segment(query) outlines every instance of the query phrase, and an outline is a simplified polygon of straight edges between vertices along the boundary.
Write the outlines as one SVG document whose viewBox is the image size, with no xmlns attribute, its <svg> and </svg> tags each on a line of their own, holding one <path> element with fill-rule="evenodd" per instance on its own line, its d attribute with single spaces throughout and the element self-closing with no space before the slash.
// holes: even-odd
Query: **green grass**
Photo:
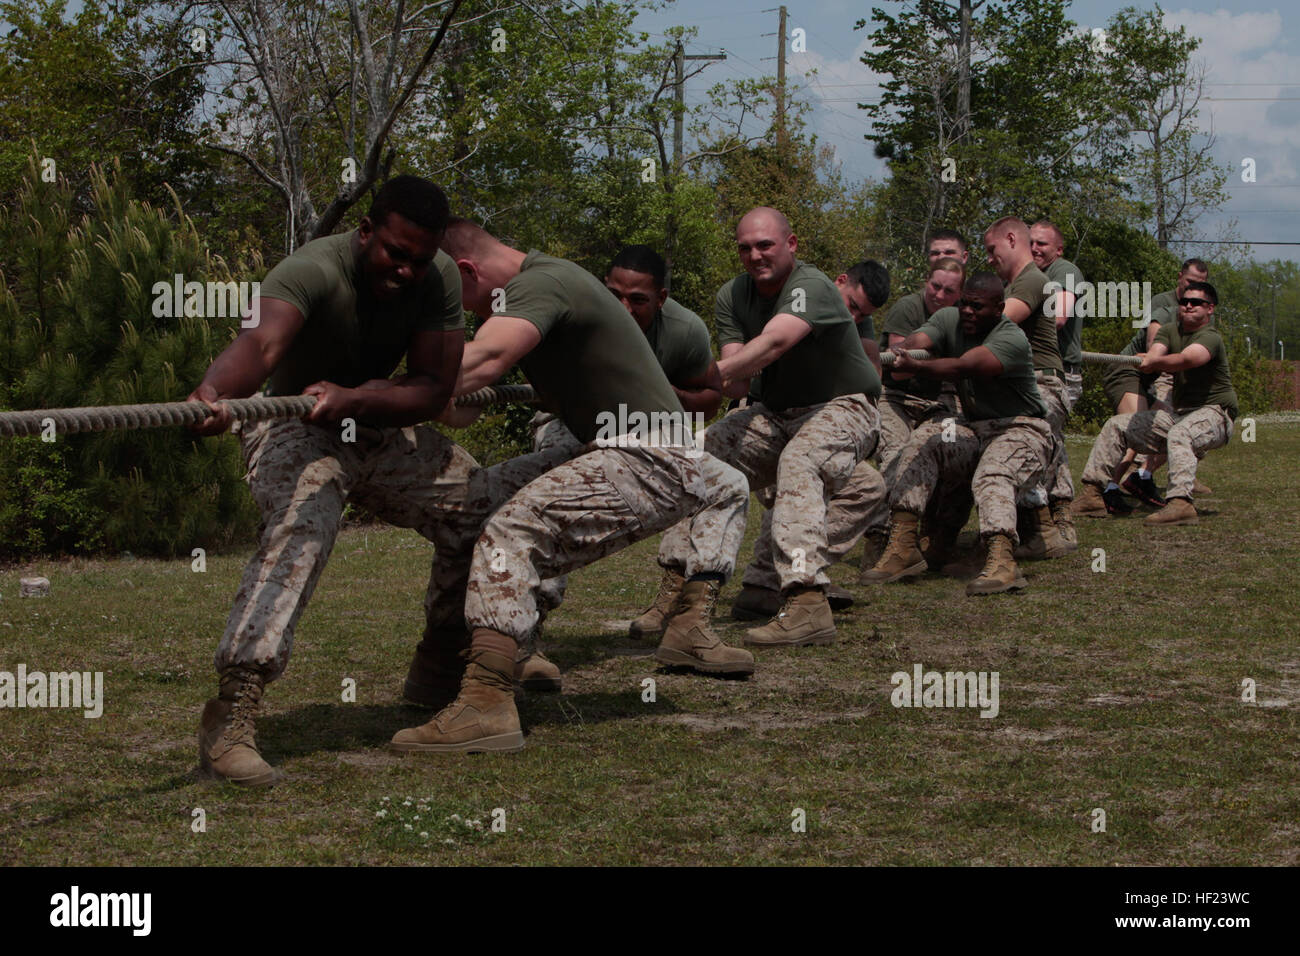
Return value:
<svg viewBox="0 0 1300 956">
<path fill-rule="evenodd" d="M 192 573 L 189 561 L 53 561 L 0 571 L 0 669 L 104 671 L 104 717 L 92 721 L 71 710 L 0 710 L 0 862 L 7 864 L 919 864 L 1294 864 L 1300 861 L 1298 577 L 1300 529 L 1293 464 L 1300 459 L 1300 426 L 1261 422 L 1255 444 L 1234 443 L 1205 460 L 1200 475 L 1215 490 L 1197 527 L 1149 529 L 1138 520 L 1081 520 L 1079 553 L 1025 568 L 1031 588 L 1018 595 L 968 600 L 960 582 L 937 577 L 869 590 L 856 586 L 856 553 L 832 575 L 859 596 L 833 647 L 761 652 L 753 679 L 732 682 L 656 670 L 652 646 L 631 641 L 621 624 L 650 602 L 657 583 L 653 539 L 572 576 L 567 604 L 550 620 L 544 646 L 565 671 L 565 694 L 530 697 L 521 708 L 529 743 L 520 755 L 401 757 L 383 749 L 392 734 L 429 716 L 399 701 L 400 682 L 418 633 L 431 548 L 412 533 L 375 527 L 344 532 L 299 629 L 286 676 L 269 688 L 258 731 L 264 754 L 288 774 L 283 785 L 254 793 L 195 779 L 195 731 L 202 702 L 216 689 L 211 659 L 247 554 L 208 556 L 206 573 Z M 974 710 L 893 708 L 889 675 L 919 662 L 929 669 L 999 671 L 1000 714 L 985 720 Z M 51 597 L 19 600 L 18 578 L 33 573 L 52 579 Z M 1077 476 L 1089 446 L 1078 439 L 1068 448 Z M 719 618 L 719 633 L 738 644 L 743 627 Z M 1258 704 L 1241 702 L 1241 681 L 1256 681 Z M 357 703 L 340 702 L 343 679 L 357 681 Z M 646 676 L 658 682 L 655 703 L 641 700 Z M 807 832 L 791 832 L 794 809 L 806 811 Z M 1106 832 L 1092 832 L 1092 809 L 1106 811 Z M 1093 573 L 1093 548 L 1105 549 L 1106 573 Z M 206 813 L 206 833 L 192 832 L 193 809 Z M 505 832 L 492 831 L 495 808 L 504 810 Z"/>
</svg>

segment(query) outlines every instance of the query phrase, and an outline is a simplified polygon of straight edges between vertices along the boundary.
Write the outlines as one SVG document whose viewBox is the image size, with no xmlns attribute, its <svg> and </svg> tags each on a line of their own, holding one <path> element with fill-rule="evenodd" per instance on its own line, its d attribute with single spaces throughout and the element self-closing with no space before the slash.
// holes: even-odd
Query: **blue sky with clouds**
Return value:
<svg viewBox="0 0 1300 956">
<path fill-rule="evenodd" d="M 1266 241 L 1300 242 L 1300 231 L 1293 227 L 1300 210 L 1300 47 L 1295 8 L 1244 0 L 1229 10 L 1216 3 L 1187 3 L 1162 7 L 1167 25 L 1184 27 L 1202 41 L 1198 52 L 1208 67 L 1206 92 L 1199 121 L 1216 135 L 1216 157 L 1234 170 L 1227 187 L 1230 199 L 1217 214 L 1205 215 L 1197 228 L 1213 239 L 1227 221 L 1236 218 L 1238 238 L 1260 243 L 1251 249 L 1254 259 L 1300 259 L 1300 246 L 1262 245 Z M 789 32 L 799 27 L 806 31 L 807 53 L 788 55 L 787 79 L 805 84 L 804 96 L 810 104 L 809 126 L 823 142 L 834 147 L 845 176 L 851 179 L 882 178 L 886 171 L 863 137 L 869 117 L 855 105 L 879 95 L 878 78 L 857 60 L 867 45 L 869 29 L 853 31 L 858 18 L 869 18 L 872 5 L 893 13 L 904 5 L 886 0 L 806 0 L 787 3 Z M 699 33 L 687 53 L 727 51 L 727 61 L 713 64 L 688 86 L 687 103 L 700 102 L 713 82 L 775 74 L 777 16 L 774 0 L 715 0 L 707 4 L 678 2 L 638 19 L 639 28 L 653 33 L 675 24 L 697 27 Z M 1079 0 L 1067 12 L 1084 30 L 1101 26 L 1124 6 L 1155 7 L 1109 0 Z M 1243 157 L 1255 159 L 1256 183 L 1243 183 L 1240 172 Z M 815 69 L 816 75 L 805 80 L 804 74 Z"/>
</svg>

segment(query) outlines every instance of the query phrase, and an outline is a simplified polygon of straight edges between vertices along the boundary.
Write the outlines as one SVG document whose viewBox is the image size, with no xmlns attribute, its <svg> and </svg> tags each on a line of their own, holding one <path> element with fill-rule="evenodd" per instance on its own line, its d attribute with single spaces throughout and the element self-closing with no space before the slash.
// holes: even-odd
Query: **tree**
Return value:
<svg viewBox="0 0 1300 956">
<path fill-rule="evenodd" d="M 1195 238 L 1194 223 L 1205 210 L 1218 207 L 1229 198 L 1223 188 L 1231 171 L 1213 161 L 1214 133 L 1201 135 L 1196 121 L 1205 80 L 1205 65 L 1191 56 L 1200 43 L 1181 26 L 1171 32 L 1164 27 L 1159 5 L 1153 12 L 1127 8 L 1116 13 L 1108 23 L 1105 61 L 1111 87 L 1118 92 L 1114 100 L 1138 147 L 1126 169 L 1133 193 L 1149 206 L 1148 220 L 1162 249 L 1179 238 Z"/>
<path fill-rule="evenodd" d="M 390 172 L 395 156 L 389 139 L 445 37 L 463 0 L 447 0 L 408 11 L 404 0 L 348 0 L 345 11 L 321 0 L 217 0 L 196 5 L 193 30 L 212 31 L 214 56 L 208 76 L 211 94 L 221 102 L 208 128 L 210 147 L 239 159 L 277 195 L 286 212 L 288 249 L 334 230 L 351 207 Z"/>
<path fill-rule="evenodd" d="M 7 201 L 16 195 L 34 144 L 43 163 L 41 172 L 52 178 L 66 176 L 84 210 L 92 163 L 109 163 L 115 155 L 133 157 L 125 175 L 134 194 L 155 202 L 167 202 L 166 183 L 183 190 L 208 188 L 216 166 L 196 143 L 189 125 L 203 90 L 193 70 L 177 67 L 188 55 L 175 26 L 144 17 L 145 3 L 133 0 L 84 5 L 69 19 L 65 0 L 4 1 L 0 3 L 0 19 L 7 27 L 0 39 L 0 196 Z"/>
<path fill-rule="evenodd" d="M 205 250 L 192 224 L 177 207 L 174 218 L 129 196 L 127 177 L 91 168 L 89 214 L 74 215 L 74 192 L 66 179 L 44 183 L 34 157 L 14 206 L 0 214 L 0 238 L 11 253 L 11 266 L 0 278 L 0 403 L 16 409 L 183 400 L 236 327 L 239 318 L 170 317 L 156 307 L 155 282 L 170 285 L 178 272 L 190 280 L 229 280 L 231 270 Z M 178 428 L 58 436 L 52 447 L 40 448 L 41 439 L 7 440 L 0 448 L 0 539 L 12 550 L 87 550 L 100 546 L 168 556 L 232 542 L 256 529 L 256 510 L 243 485 L 243 466 L 234 440 L 201 441 Z"/>
</svg>

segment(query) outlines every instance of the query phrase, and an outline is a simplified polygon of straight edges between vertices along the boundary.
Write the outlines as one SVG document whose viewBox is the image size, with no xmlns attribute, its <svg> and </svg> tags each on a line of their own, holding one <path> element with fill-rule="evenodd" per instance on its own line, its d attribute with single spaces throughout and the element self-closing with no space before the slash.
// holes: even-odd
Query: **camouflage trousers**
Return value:
<svg viewBox="0 0 1300 956">
<path fill-rule="evenodd" d="M 879 414 L 865 395 L 840 396 L 824 404 L 773 412 L 760 402 L 730 414 L 710 426 L 705 437 L 705 451 L 739 468 L 755 493 L 776 485 L 772 522 L 772 558 L 782 591 L 797 586 L 829 586 L 825 570 L 833 560 L 828 541 L 828 505 L 835 493 L 849 482 L 860 462 L 872 455 L 878 440 Z M 664 536 L 658 562 L 665 568 L 682 569 L 692 548 L 698 547 L 694 530 L 678 526 Z"/>
<path fill-rule="evenodd" d="M 282 674 L 290 655 L 295 626 L 309 600 L 336 540 L 344 507 L 349 500 L 393 524 L 417 530 L 440 551 L 467 534 L 476 533 L 483 520 L 476 503 L 492 497 L 491 490 L 520 486 L 558 462 L 552 453 L 482 469 L 466 451 L 429 426 L 378 429 L 359 427 L 354 442 L 343 442 L 338 426 L 318 426 L 299 420 L 260 422 L 240 432 L 250 490 L 264 518 L 259 548 L 246 567 L 214 662 L 218 671 L 236 664 L 259 670 L 269 682 Z M 435 558 L 426 599 L 426 635 L 452 621 L 461 628 L 462 607 L 439 606 L 433 599 L 465 574 L 440 566 Z"/>
<path fill-rule="evenodd" d="M 1169 478 L 1165 496 L 1192 499 L 1198 461 L 1209 451 L 1226 445 L 1232 435 L 1233 421 L 1221 405 L 1208 405 L 1196 409 L 1173 412 L 1154 410 L 1112 417 L 1106 423 L 1094 444 L 1082 476 L 1084 482 L 1104 486 L 1112 480 L 1113 471 L 1129 448 L 1148 454 L 1167 454 Z"/>
<path fill-rule="evenodd" d="M 1005 533 L 1017 543 L 1016 494 L 1043 481 L 1052 460 L 1054 439 L 1049 424 L 1042 418 L 1018 417 L 959 423 L 930 423 L 919 427 L 886 476 L 893 509 L 921 515 L 935 493 L 956 498 L 964 486 L 969 486 L 978 510 L 981 537 Z"/>
<path fill-rule="evenodd" d="M 848 481 L 833 493 L 827 505 L 826 520 L 827 553 L 832 563 L 841 560 L 868 531 L 887 531 L 889 522 L 889 506 L 887 490 L 881 473 L 867 460 L 858 463 Z M 773 513 L 772 508 L 764 507 L 759 535 L 754 544 L 753 558 L 743 574 L 743 585 L 780 591 L 780 578 L 775 565 L 775 547 L 772 535 Z"/>
<path fill-rule="evenodd" d="M 465 621 L 470 628 L 490 628 L 524 643 L 538 622 L 538 604 L 542 581 L 587 565 L 681 522 L 688 541 L 683 563 L 685 574 L 717 573 L 730 578 L 744 532 L 748 491 L 743 474 L 695 447 L 602 447 L 560 464 L 506 498 L 483 502 L 485 516 L 490 514 L 480 535 L 458 541 L 458 548 L 439 549 L 434 565 L 470 566 L 464 599 Z M 460 595 L 447 595 L 445 604 L 454 605 Z"/>
<path fill-rule="evenodd" d="M 927 423 L 957 417 L 955 396 L 944 394 L 933 400 L 915 396 L 901 390 L 886 388 L 879 405 L 880 419 L 880 439 L 877 451 L 881 473 L 886 473 L 892 462 L 908 443 L 915 428 Z"/>
<path fill-rule="evenodd" d="M 1037 507 L 1052 501 L 1073 501 L 1074 490 L 1067 457 L 1063 429 L 1073 404 L 1068 398 L 1066 381 L 1061 377 L 1039 371 L 1036 375 L 1037 386 L 1047 408 L 1047 420 L 1051 428 L 1054 441 L 1054 454 L 1044 481 L 1020 494 L 1018 504 L 1023 507 Z"/>
<path fill-rule="evenodd" d="M 568 428 L 560 417 L 548 412 L 537 412 L 529 422 L 529 426 L 532 431 L 532 446 L 534 452 L 558 449 L 566 453 L 566 458 L 570 459 L 583 453 L 584 445 Z M 567 575 L 563 575 L 543 581 L 540 592 L 540 605 L 543 615 L 558 608 L 562 604 L 567 587 Z"/>
</svg>

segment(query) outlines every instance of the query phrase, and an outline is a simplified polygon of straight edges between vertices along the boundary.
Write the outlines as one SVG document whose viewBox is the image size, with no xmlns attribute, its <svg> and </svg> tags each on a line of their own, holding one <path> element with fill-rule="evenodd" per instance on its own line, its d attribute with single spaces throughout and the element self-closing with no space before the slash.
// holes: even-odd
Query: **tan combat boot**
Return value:
<svg viewBox="0 0 1300 956">
<path fill-rule="evenodd" d="M 748 585 L 744 585 L 741 591 L 733 601 L 731 617 L 735 620 L 769 620 L 779 612 L 782 604 L 779 591 L 767 588 Z"/>
<path fill-rule="evenodd" d="M 875 566 L 861 573 L 859 580 L 862 584 L 894 582 L 906 578 L 922 575 L 928 569 L 925 558 L 918 546 L 919 515 L 896 510 L 892 515 L 891 531 L 887 547 Z"/>
<path fill-rule="evenodd" d="M 1086 482 L 1082 483 L 1083 493 L 1074 499 L 1070 509 L 1074 516 L 1080 516 L 1104 518 L 1109 517 L 1110 513 L 1103 498 L 1102 487 L 1094 484 Z"/>
<path fill-rule="evenodd" d="M 438 630 L 428 635 L 418 644 L 403 686 L 403 697 L 410 703 L 440 711 L 457 697 L 466 667 L 465 653 L 469 645 L 469 633 L 462 629 Z"/>
<path fill-rule="evenodd" d="M 995 594 L 1027 587 L 1027 581 L 1020 573 L 1014 558 L 1012 540 L 1010 536 L 1005 534 L 993 534 L 988 537 L 986 542 L 988 553 L 987 561 L 980 575 L 974 580 L 968 583 L 966 590 L 968 596 Z"/>
<path fill-rule="evenodd" d="M 1077 530 L 1074 523 L 1071 511 L 1071 502 L 1061 499 L 1051 500 L 1049 507 L 1051 517 L 1062 540 L 1070 552 L 1077 550 L 1078 546 Z"/>
<path fill-rule="evenodd" d="M 460 692 L 455 700 L 422 726 L 399 731 L 390 742 L 390 749 L 401 752 L 513 752 L 523 749 L 524 742 L 513 692 L 514 656 L 470 646 L 468 664 Z M 507 636 L 488 632 L 499 639 Z M 476 636 L 486 629 L 475 629 Z"/>
<path fill-rule="evenodd" d="M 1208 496 L 1213 494 L 1212 489 L 1206 485 L 1197 477 L 1194 481 L 1193 494 L 1199 496 Z"/>
<path fill-rule="evenodd" d="M 1193 504 L 1189 499 L 1181 497 L 1170 497 L 1163 508 L 1146 517 L 1144 523 L 1148 525 L 1191 525 L 1199 523 L 1199 516 Z"/>
<path fill-rule="evenodd" d="M 277 780 L 279 773 L 261 757 L 256 745 L 253 721 L 264 689 L 264 680 L 261 674 L 249 668 L 231 667 L 221 672 L 219 696 L 206 702 L 202 715 L 198 737 L 200 770 L 204 776 L 246 786 L 269 786 Z"/>
<path fill-rule="evenodd" d="M 830 606 L 823 591 L 815 587 L 793 588 L 786 596 L 782 611 L 766 625 L 748 630 L 744 639 L 745 644 L 751 646 L 801 646 L 813 644 L 824 645 L 833 643 L 836 633 Z"/>
<path fill-rule="evenodd" d="M 754 670 L 754 658 L 748 651 L 726 645 L 711 630 L 710 624 L 720 586 L 716 581 L 689 581 L 684 584 L 675 612 L 668 620 L 662 641 L 655 654 L 655 660 L 665 665 L 687 667 L 706 674 L 740 675 L 752 674 Z"/>
<path fill-rule="evenodd" d="M 645 639 L 661 636 L 664 632 L 667 620 L 671 614 L 685 582 L 683 574 L 678 569 L 664 569 L 659 590 L 650 608 L 632 622 L 629 628 L 629 635 L 634 638 Z"/>
<path fill-rule="evenodd" d="M 1035 508 L 1033 512 L 1026 513 L 1025 531 L 1021 533 L 1021 544 L 1015 549 L 1014 558 L 1021 560 L 1052 559 L 1065 556 L 1077 548 L 1066 544 L 1053 518 L 1051 510 L 1046 504 Z"/>
<path fill-rule="evenodd" d="M 888 531 L 883 529 L 875 529 L 867 532 L 863 538 L 863 550 L 860 568 L 864 571 L 872 569 L 887 547 L 889 536 Z"/>
<path fill-rule="evenodd" d="M 559 668 L 539 651 L 531 653 L 521 648 L 516 660 L 514 678 L 517 684 L 524 690 L 531 693 L 559 693 L 562 689 L 562 677 Z"/>
</svg>

